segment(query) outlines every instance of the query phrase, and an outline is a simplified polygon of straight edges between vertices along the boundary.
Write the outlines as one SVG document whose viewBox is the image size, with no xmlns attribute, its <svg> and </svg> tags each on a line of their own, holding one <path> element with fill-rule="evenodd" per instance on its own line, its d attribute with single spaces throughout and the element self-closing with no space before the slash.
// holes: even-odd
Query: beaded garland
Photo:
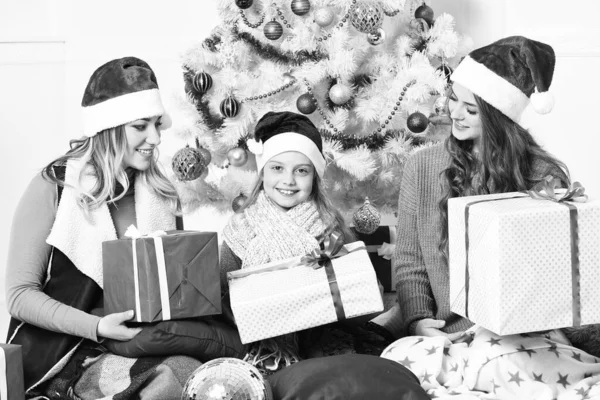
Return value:
<svg viewBox="0 0 600 400">
<path fill-rule="evenodd" d="M 259 18 L 258 22 L 254 23 L 252 23 L 248 20 L 246 15 L 245 14 L 243 9 L 240 9 L 239 12 L 243 22 L 249 27 L 252 29 L 259 28 L 257 27 L 261 26 L 264 21 L 266 13 L 262 13 L 260 18 Z"/>
<path fill-rule="evenodd" d="M 348 20 L 349 20 L 350 16 L 350 11 L 355 5 L 357 1 L 358 0 L 352 0 L 351 4 L 339 23 L 333 28 L 336 29 L 341 29 Z M 317 38 L 318 43 L 328 39 L 332 37 L 332 33 L 330 32 L 326 34 Z"/>
<path fill-rule="evenodd" d="M 263 94 L 246 97 L 242 99 L 240 103 L 245 103 L 245 102 L 257 100 L 269 97 L 278 93 L 279 93 L 292 86 L 298 81 L 290 75 L 289 74 L 289 78 L 285 79 L 288 81 L 285 84 L 277 88 Z"/>
</svg>

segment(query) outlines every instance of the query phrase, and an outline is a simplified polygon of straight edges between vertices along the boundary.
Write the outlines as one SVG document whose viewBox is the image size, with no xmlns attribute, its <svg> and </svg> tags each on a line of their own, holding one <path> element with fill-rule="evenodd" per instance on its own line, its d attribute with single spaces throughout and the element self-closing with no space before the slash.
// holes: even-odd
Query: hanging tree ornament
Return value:
<svg viewBox="0 0 600 400">
<path fill-rule="evenodd" d="M 419 133 L 423 132 L 428 127 L 429 121 L 427 117 L 423 114 L 419 112 L 415 112 L 410 115 L 407 120 L 407 126 L 410 131 L 414 133 Z"/>
<path fill-rule="evenodd" d="M 303 114 L 307 115 L 312 113 L 316 110 L 317 106 L 311 94 L 307 93 L 305 93 L 298 97 L 296 105 L 299 111 Z"/>
<path fill-rule="evenodd" d="M 291 5 L 291 9 L 293 13 L 299 16 L 302 16 L 308 13 L 310 10 L 311 5 L 309 0 L 292 0 Z"/>
<path fill-rule="evenodd" d="M 369 1 L 359 3 L 353 7 L 350 13 L 350 20 L 355 29 L 363 33 L 369 33 L 374 31 L 382 25 L 383 21 L 383 13 L 382 9 L 378 3 Z"/>
<path fill-rule="evenodd" d="M 211 75 L 205 72 L 200 72 L 194 75 L 192 85 L 195 90 L 200 93 L 206 93 L 212 86 L 213 81 Z"/>
<path fill-rule="evenodd" d="M 234 118 L 238 114 L 240 109 L 240 105 L 238 101 L 231 95 L 230 95 L 221 102 L 220 107 L 220 111 L 223 116 L 229 118 Z"/>
<path fill-rule="evenodd" d="M 371 234 L 376 231 L 380 224 L 381 218 L 380 214 L 376 208 L 370 204 L 368 197 L 367 196 L 364 203 L 353 215 L 353 223 L 355 228 L 357 232 L 364 234 Z"/>
<path fill-rule="evenodd" d="M 344 104 L 348 102 L 352 96 L 352 89 L 348 86 L 342 83 L 336 83 L 329 91 L 329 97 L 334 104 L 340 105 Z"/>
<path fill-rule="evenodd" d="M 235 4 L 241 9 L 247 9 L 251 7 L 253 3 L 253 0 L 235 0 Z"/>
<path fill-rule="evenodd" d="M 321 27 L 325 27 L 330 25 L 333 21 L 334 17 L 334 14 L 330 7 L 323 7 L 318 9 L 314 12 L 314 17 L 315 23 Z"/>
<path fill-rule="evenodd" d="M 424 19 L 427 23 L 430 28 L 433 25 L 434 21 L 434 12 L 432 8 L 428 6 L 424 1 L 423 4 L 416 9 L 415 12 L 415 18 L 420 18 Z"/>
<path fill-rule="evenodd" d="M 230 149 L 227 153 L 227 158 L 230 164 L 235 167 L 240 167 L 247 163 L 248 157 L 246 150 L 240 147 Z"/>
<path fill-rule="evenodd" d="M 385 40 L 385 31 L 381 28 L 377 28 L 376 30 L 367 34 L 367 40 L 371 45 L 375 46 L 380 44 L 384 42 Z"/>
<path fill-rule="evenodd" d="M 232 208 L 234 212 L 237 212 L 245 203 L 247 199 L 247 198 L 243 193 L 239 193 L 241 194 L 235 198 L 234 199 L 232 202 Z"/>
<path fill-rule="evenodd" d="M 446 115 L 448 114 L 448 99 L 445 95 L 441 95 L 435 100 L 434 105 L 434 113 L 439 116 Z"/>
<path fill-rule="evenodd" d="M 202 155 L 200 151 L 187 145 L 186 147 L 177 151 L 172 158 L 172 168 L 177 178 L 182 181 L 191 181 L 200 177 L 205 170 L 208 164 Z"/>
<path fill-rule="evenodd" d="M 263 30 L 266 37 L 271 40 L 275 40 L 279 39 L 282 35 L 283 33 L 283 29 L 282 25 L 278 22 L 274 20 L 273 20 L 265 24 L 265 25 Z"/>
<path fill-rule="evenodd" d="M 196 148 L 200 153 L 204 160 L 205 165 L 209 165 L 212 160 L 212 156 L 209 150 L 200 145 L 200 143 L 198 137 L 196 137 L 195 140 Z"/>
</svg>

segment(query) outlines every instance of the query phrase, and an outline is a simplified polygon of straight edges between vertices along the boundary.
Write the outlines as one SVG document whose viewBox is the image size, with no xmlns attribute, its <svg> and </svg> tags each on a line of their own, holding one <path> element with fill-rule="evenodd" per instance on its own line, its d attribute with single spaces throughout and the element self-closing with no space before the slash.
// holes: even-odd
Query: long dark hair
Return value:
<svg viewBox="0 0 600 400">
<path fill-rule="evenodd" d="M 480 114 L 482 129 L 478 157 L 473 154 L 473 140 L 459 141 L 451 134 L 446 140 L 445 145 L 451 159 L 449 166 L 441 174 L 443 187 L 439 208 L 442 225 L 439 248 L 447 258 L 448 234 L 448 218 L 447 203 L 449 198 L 472 195 L 510 192 L 530 189 L 548 175 L 559 178 L 566 187 L 570 182 L 567 166 L 543 149 L 535 140 L 529 132 L 479 97 L 474 95 Z"/>
</svg>

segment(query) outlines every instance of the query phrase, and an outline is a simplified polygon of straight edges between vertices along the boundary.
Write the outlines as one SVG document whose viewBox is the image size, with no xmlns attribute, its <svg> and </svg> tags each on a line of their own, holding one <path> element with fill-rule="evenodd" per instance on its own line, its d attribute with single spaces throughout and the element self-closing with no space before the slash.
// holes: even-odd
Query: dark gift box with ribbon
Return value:
<svg viewBox="0 0 600 400">
<path fill-rule="evenodd" d="M 453 198 L 448 201 L 449 221 L 449 257 L 451 310 L 500 335 L 530 332 L 596 323 L 600 323 L 600 267 L 600 201 L 588 201 L 581 186 L 577 184 L 560 194 L 555 193 L 556 182 L 549 178 L 537 189 L 528 193 L 510 193 Z"/>
<path fill-rule="evenodd" d="M 396 278 L 392 269 L 391 259 L 394 250 L 396 235 L 396 226 L 379 226 L 376 231 L 371 234 L 363 234 L 358 232 L 352 228 L 358 240 L 364 242 L 371 261 L 375 270 L 378 280 L 382 285 L 385 292 L 396 292 Z"/>
<path fill-rule="evenodd" d="M 21 346 L 17 345 L 0 343 L 0 400 L 25 400 L 25 394 Z"/>
<path fill-rule="evenodd" d="M 171 232 L 103 242 L 104 303 L 104 314 L 135 310 L 134 322 L 151 322 L 217 314 L 221 313 L 221 297 L 217 234 L 213 232 L 173 231 Z"/>
<path fill-rule="evenodd" d="M 231 304 L 242 342 L 247 343 L 359 316 L 383 311 L 383 304 L 375 273 L 363 242 L 356 242 L 343 246 L 337 238 L 326 241 L 325 251 L 316 251 L 308 255 L 248 268 L 228 273 Z"/>
</svg>

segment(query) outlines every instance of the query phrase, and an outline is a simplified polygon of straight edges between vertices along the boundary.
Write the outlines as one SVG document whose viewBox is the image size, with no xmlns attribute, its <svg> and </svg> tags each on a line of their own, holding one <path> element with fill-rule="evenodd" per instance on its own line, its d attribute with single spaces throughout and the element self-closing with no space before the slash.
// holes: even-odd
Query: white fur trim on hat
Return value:
<svg viewBox="0 0 600 400">
<path fill-rule="evenodd" d="M 269 160 L 273 157 L 284 152 L 295 151 L 302 153 L 312 162 L 318 175 L 322 178 L 325 170 L 326 161 L 316 145 L 311 139 L 304 135 L 294 132 L 285 132 L 273 136 L 263 143 L 263 153 L 256 155 L 257 169 L 260 171 Z"/>
<path fill-rule="evenodd" d="M 516 123 L 520 123 L 521 117 L 530 100 L 521 90 L 480 63 L 478 63 L 467 55 L 451 75 L 451 80 L 465 87 L 494 107 L 498 109 Z"/>
<path fill-rule="evenodd" d="M 170 128 L 171 122 L 169 117 L 166 113 L 161 98 L 160 93 L 158 89 L 149 89 L 119 96 L 88 107 L 82 107 L 83 123 L 83 132 L 85 136 L 92 137 L 103 130 L 116 127 L 142 118 L 147 118 L 162 115 L 162 129 Z"/>
</svg>

